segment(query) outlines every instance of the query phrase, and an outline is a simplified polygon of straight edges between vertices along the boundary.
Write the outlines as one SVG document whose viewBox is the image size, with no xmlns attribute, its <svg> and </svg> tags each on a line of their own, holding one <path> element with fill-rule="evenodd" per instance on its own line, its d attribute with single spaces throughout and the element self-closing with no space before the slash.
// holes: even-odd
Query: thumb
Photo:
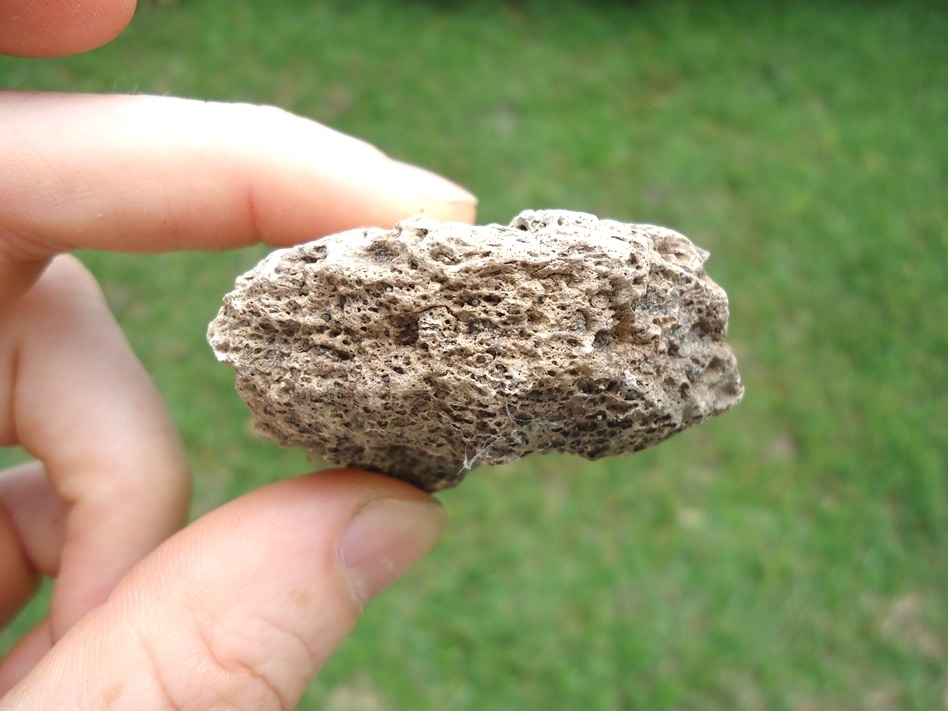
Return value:
<svg viewBox="0 0 948 711">
<path fill-rule="evenodd" d="M 213 511 L 166 542 L 127 575 L 106 602 L 73 627 L 43 660 L 0 702 L 1 710 L 42 708 L 179 709 L 293 709 L 311 678 L 355 624 L 364 602 L 404 572 L 434 544 L 444 527 L 443 509 L 428 496 L 400 482 L 360 471 L 334 471 L 275 483 Z"/>
</svg>

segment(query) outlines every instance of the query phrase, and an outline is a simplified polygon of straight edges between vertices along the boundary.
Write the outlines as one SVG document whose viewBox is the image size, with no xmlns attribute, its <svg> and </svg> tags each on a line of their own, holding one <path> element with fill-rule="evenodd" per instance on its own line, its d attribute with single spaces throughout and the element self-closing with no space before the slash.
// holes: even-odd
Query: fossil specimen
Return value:
<svg viewBox="0 0 948 711">
<path fill-rule="evenodd" d="M 252 410 L 258 430 L 281 444 L 301 447 L 332 462 L 386 472 L 431 491 L 455 485 L 473 465 L 505 463 L 534 452 L 562 450 L 593 459 L 641 450 L 736 404 L 744 393 L 734 356 L 725 341 L 728 315 L 727 295 L 703 271 L 707 253 L 676 232 L 661 227 L 619 223 L 576 212 L 546 210 L 521 212 L 509 226 L 441 223 L 417 216 L 390 229 L 358 229 L 273 253 L 239 279 L 209 329 L 209 340 L 218 358 L 235 368 L 237 389 Z"/>
</svg>

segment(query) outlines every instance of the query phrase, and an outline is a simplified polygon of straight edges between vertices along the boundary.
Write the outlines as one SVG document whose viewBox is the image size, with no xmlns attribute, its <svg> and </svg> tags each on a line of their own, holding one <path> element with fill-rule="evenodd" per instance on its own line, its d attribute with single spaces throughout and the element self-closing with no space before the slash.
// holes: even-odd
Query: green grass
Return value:
<svg viewBox="0 0 948 711">
<path fill-rule="evenodd" d="M 594 463 L 554 455 L 473 473 L 461 488 L 441 495 L 454 524 L 442 544 L 415 572 L 371 605 L 361 623 L 311 688 L 302 708 L 399 709 L 891 710 L 948 709 L 948 29 L 948 2 L 786 3 L 366 0 L 360 3 L 185 0 L 168 8 L 144 7 L 127 33 L 108 47 L 76 58 L 38 61 L 0 59 L 0 85 L 12 88 L 159 93 L 279 104 L 375 142 L 389 153 L 443 171 L 480 195 L 482 221 L 505 221 L 525 207 L 563 207 L 673 226 L 713 252 L 708 271 L 731 295 L 731 332 L 748 389 L 745 401 L 732 412 L 636 457 Z M 133 344 L 170 403 L 198 472 L 196 514 L 278 476 L 305 470 L 305 460 L 252 437 L 229 371 L 216 364 L 202 336 L 225 290 L 264 252 L 157 256 L 87 254 Z M 35 605 L 0 642 L 7 645 L 41 610 Z"/>
</svg>

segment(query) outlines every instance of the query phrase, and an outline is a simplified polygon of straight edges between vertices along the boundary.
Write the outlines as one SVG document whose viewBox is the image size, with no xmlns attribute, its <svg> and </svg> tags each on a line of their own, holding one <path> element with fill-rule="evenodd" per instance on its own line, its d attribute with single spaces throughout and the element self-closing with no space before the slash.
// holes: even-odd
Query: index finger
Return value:
<svg viewBox="0 0 948 711">
<path fill-rule="evenodd" d="M 0 4 L 0 53 L 34 57 L 56 56 L 90 50 L 114 38 L 128 24 L 135 10 L 135 0 L 28 0 L 3 0 Z"/>
<path fill-rule="evenodd" d="M 363 226 L 385 226 L 419 212 L 441 220 L 473 221 L 476 200 L 471 194 L 436 174 L 390 159 L 371 145 L 276 108 L 244 104 L 221 104 L 165 97 L 4 92 L 0 94 L 0 288 L 0 306 L 23 287 L 15 284 L 31 266 L 35 269 L 53 254 L 79 248 L 153 252 L 186 249 L 221 249 L 258 243 L 289 245 L 345 229 Z"/>
</svg>

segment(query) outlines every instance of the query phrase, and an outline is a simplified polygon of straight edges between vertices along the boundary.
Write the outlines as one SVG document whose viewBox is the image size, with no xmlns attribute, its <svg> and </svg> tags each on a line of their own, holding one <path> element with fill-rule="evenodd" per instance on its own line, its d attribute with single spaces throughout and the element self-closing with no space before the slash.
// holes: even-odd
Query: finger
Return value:
<svg viewBox="0 0 948 711">
<path fill-rule="evenodd" d="M 61 549 L 63 544 L 68 506 L 51 486 L 43 466 L 36 461 L 0 472 L 0 582 L 0 627 L 4 626 L 31 597 L 39 581 L 39 574 L 55 575 L 58 569 Z"/>
<path fill-rule="evenodd" d="M 34 0 L 3 0 L 0 4 L 0 54 L 34 57 L 49 57 L 81 52 L 93 49 L 111 40 L 125 28 L 133 15 L 135 7 L 135 0 L 45 0 L 41 3 Z"/>
<path fill-rule="evenodd" d="M 64 542 L 69 510 L 69 505 L 58 493 L 53 486 L 42 463 L 36 460 L 0 472 L 0 508 L 5 509 L 15 529 L 22 549 L 33 568 L 48 576 L 54 576 L 58 573 L 60 557 Z"/>
<path fill-rule="evenodd" d="M 5 313 L 0 350 L 0 372 L 14 374 L 11 382 L 0 382 L 0 442 L 18 442 L 44 464 L 50 483 L 70 511 L 62 531 L 62 551 L 58 561 L 50 551 L 50 527 L 45 539 L 34 531 L 42 522 L 20 520 L 23 540 L 34 553 L 36 567 L 59 567 L 49 616 L 54 640 L 86 612 L 103 601 L 127 570 L 183 524 L 190 494 L 188 465 L 172 421 L 151 381 L 130 350 L 92 278 L 74 258 L 63 256 L 56 258 L 43 278 Z"/>
<path fill-rule="evenodd" d="M 39 577 L 22 548 L 15 528 L 7 510 L 0 505 L 0 578 L 3 582 L 0 586 L 0 629 L 6 626 L 34 593 L 38 585 Z"/>
<path fill-rule="evenodd" d="M 419 212 L 444 220 L 473 221 L 476 200 L 467 192 L 439 176 L 389 158 L 366 143 L 272 107 L 209 103 L 163 97 L 7 93 L 0 93 L 0 257 L 0 277 L 18 263 L 38 263 L 54 253 L 81 247 L 126 251 L 167 251 L 181 249 L 218 249 L 264 242 L 281 246 L 306 241 L 328 233 L 361 226 L 386 226 Z"/>
<path fill-rule="evenodd" d="M 431 498 L 400 482 L 362 471 L 337 471 L 278 482 L 228 504 L 179 533 L 139 565 L 125 578 L 107 603 L 82 620 L 0 704 L 0 708 L 73 708 L 96 702 L 113 709 L 170 708 L 286 709 L 294 707 L 307 683 L 354 624 L 364 601 L 406 570 L 433 545 L 444 527 L 443 511 Z"/>
</svg>

